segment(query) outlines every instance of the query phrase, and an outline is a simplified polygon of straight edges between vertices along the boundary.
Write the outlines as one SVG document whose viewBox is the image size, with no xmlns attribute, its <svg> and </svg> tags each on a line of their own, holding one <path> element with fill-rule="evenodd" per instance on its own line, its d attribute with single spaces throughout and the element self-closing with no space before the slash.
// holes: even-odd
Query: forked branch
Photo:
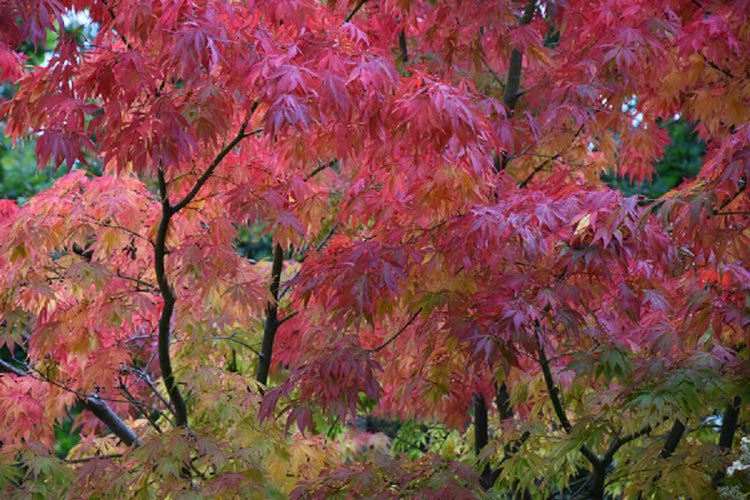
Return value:
<svg viewBox="0 0 750 500">
<path fill-rule="evenodd" d="M 158 331 L 158 351 L 160 368 L 167 390 L 175 419 L 175 425 L 179 427 L 186 427 L 188 422 L 187 407 L 174 375 L 170 357 L 171 322 L 176 300 L 174 293 L 167 277 L 165 260 L 167 253 L 166 242 L 170 224 L 172 217 L 191 202 L 221 162 L 242 139 L 250 135 L 245 130 L 249 120 L 244 120 L 236 136 L 224 146 L 201 176 L 186 195 L 174 205 L 170 204 L 164 170 L 160 167 L 157 173 L 157 179 L 162 209 L 161 217 L 157 231 L 154 247 L 154 266 L 158 287 L 163 299 L 163 306 L 159 320 Z"/>
</svg>

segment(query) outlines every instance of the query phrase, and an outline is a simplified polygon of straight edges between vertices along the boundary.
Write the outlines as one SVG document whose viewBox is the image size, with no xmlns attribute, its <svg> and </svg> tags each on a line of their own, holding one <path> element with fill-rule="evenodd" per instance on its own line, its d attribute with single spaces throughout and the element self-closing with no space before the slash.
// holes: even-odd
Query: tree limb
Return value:
<svg viewBox="0 0 750 500">
<path fill-rule="evenodd" d="M 731 451 L 737 426 L 740 408 L 741 400 L 740 396 L 735 396 L 732 401 L 728 403 L 722 418 L 722 424 L 718 444 L 725 451 Z"/>
<path fill-rule="evenodd" d="M 669 458 L 675 451 L 685 431 L 685 427 L 680 419 L 676 419 L 668 435 L 665 443 L 659 455 L 664 459 Z"/>
<path fill-rule="evenodd" d="M 360 0 L 356 6 L 354 8 L 345 18 L 345 22 L 349 22 L 356 14 L 367 1 L 368 0 Z"/>
<path fill-rule="evenodd" d="M 558 159 L 562 154 L 564 150 L 561 151 L 553 155 L 548 156 L 546 160 L 542 162 L 530 172 L 528 176 L 522 181 L 518 183 L 517 187 L 520 189 L 526 187 L 537 173 L 538 173 L 546 166 L 553 161 Z M 582 132 L 584 127 L 581 125 L 574 135 L 570 145 L 568 147 L 573 144 L 577 138 Z"/>
<path fill-rule="evenodd" d="M 13 374 L 20 377 L 28 375 L 27 373 L 7 362 L 1 359 L 0 360 L 0 372 L 12 373 Z"/>
<path fill-rule="evenodd" d="M 338 223 L 334 223 L 328 232 L 325 236 L 315 247 L 315 251 L 320 251 L 327 243 L 336 231 L 338 227 Z M 300 275 L 301 269 L 295 273 L 293 277 L 285 282 L 285 287 L 281 290 L 279 294 L 279 298 L 283 297 L 288 293 L 291 288 L 291 283 Z M 308 248 L 304 250 L 301 252 L 304 253 L 310 249 Z M 281 323 L 288 318 L 284 318 L 280 323 Z"/>
<path fill-rule="evenodd" d="M 129 428 L 121 418 L 103 401 L 97 396 L 92 396 L 82 402 L 84 407 L 90 411 L 110 429 L 126 446 L 138 445 L 143 444 L 133 430 Z"/>
<path fill-rule="evenodd" d="M 738 424 L 738 420 L 740 409 L 741 400 L 740 396 L 735 396 L 727 405 L 723 415 L 718 444 L 721 449 L 724 453 L 731 453 L 736 429 Z M 713 477 L 712 481 L 713 487 L 718 487 L 722 484 L 726 474 L 724 469 L 719 469 Z"/>
<path fill-rule="evenodd" d="M 256 380 L 266 386 L 272 359 L 273 344 L 275 339 L 275 335 L 279 327 L 278 314 L 279 289 L 283 260 L 283 249 L 277 242 L 274 252 L 272 268 L 270 289 L 272 300 L 267 304 L 263 338 L 256 376 Z"/>
<path fill-rule="evenodd" d="M 512 113 L 515 107 L 518 97 L 518 92 L 520 84 L 523 54 L 518 49 L 513 48 L 511 53 L 508 73 L 505 86 L 503 93 L 503 102 L 507 109 Z M 532 21 L 536 6 L 536 0 L 529 0 L 526 5 L 523 13 L 519 21 L 520 26 L 528 25 Z"/>
<path fill-rule="evenodd" d="M 369 352 L 378 352 L 382 350 L 395 340 L 399 336 L 405 331 L 408 326 L 412 324 L 422 310 L 421 306 L 410 318 L 398 331 L 382 344 L 377 347 L 366 350 Z"/>
<path fill-rule="evenodd" d="M 157 231 L 156 240 L 154 246 L 154 266 L 158 287 L 163 299 L 163 306 L 158 325 L 158 349 L 160 368 L 167 390 L 175 418 L 175 424 L 179 427 L 186 427 L 188 420 L 186 403 L 177 384 L 172 368 L 169 350 L 170 346 L 170 327 L 176 299 L 166 274 L 165 258 L 167 253 L 166 240 L 170 222 L 172 217 L 191 202 L 219 164 L 242 139 L 251 134 L 245 132 L 249 118 L 243 123 L 234 139 L 224 146 L 184 198 L 174 205 L 170 204 L 163 167 L 157 171 L 157 179 L 162 208 L 162 214 Z M 257 107 L 257 101 L 251 109 L 251 114 Z"/>
<path fill-rule="evenodd" d="M 87 398 L 79 397 L 78 401 L 82 404 L 84 408 L 90 411 L 101 421 L 127 446 L 140 445 L 141 441 L 137 435 L 109 406 L 105 401 L 94 395 Z M 32 375 L 22 370 L 3 360 L 0 360 L 0 372 L 6 372 L 20 377 Z"/>
<path fill-rule="evenodd" d="M 338 160 L 333 160 L 327 163 L 324 163 L 315 168 L 312 172 L 305 177 L 305 181 L 309 181 L 311 179 L 320 172 L 326 169 L 334 166 L 337 164 Z"/>
<path fill-rule="evenodd" d="M 207 181 L 213 172 L 221 162 L 241 140 L 253 134 L 245 132 L 248 122 L 246 119 L 242 124 L 238 133 L 229 143 L 224 146 L 211 163 L 184 198 L 175 204 L 171 209 L 172 213 L 176 213 L 183 208 L 193 200 L 201 188 Z M 257 102 L 252 109 L 253 111 L 257 106 Z"/>
<path fill-rule="evenodd" d="M 601 460 L 605 466 L 609 466 L 613 459 L 616 452 L 624 445 L 640 437 L 649 433 L 652 429 L 651 425 L 647 425 L 638 431 L 623 437 L 616 437 L 611 443 Z"/>
<path fill-rule="evenodd" d="M 513 411 L 510 402 L 510 395 L 507 386 L 504 381 L 498 388 L 496 385 L 496 403 L 498 410 L 501 422 L 509 419 L 513 418 Z"/>
<path fill-rule="evenodd" d="M 179 427 L 186 427 L 188 418 L 186 403 L 176 382 L 174 375 L 170 357 L 170 335 L 171 321 L 176 300 L 173 291 L 166 275 L 165 258 L 167 253 L 166 241 L 170 220 L 175 211 L 169 204 L 168 195 L 163 170 L 160 168 L 157 174 L 162 207 L 162 214 L 157 231 L 156 240 L 154 247 L 154 263 L 155 273 L 159 289 L 163 299 L 163 306 L 158 325 L 158 351 L 160 370 L 166 386 L 175 419 L 175 424 Z"/>
<path fill-rule="evenodd" d="M 474 394 L 473 398 L 474 414 L 474 451 L 477 458 L 488 443 L 488 410 L 486 402 L 483 395 L 479 394 Z M 488 464 L 485 464 L 480 475 L 480 483 L 484 490 L 490 489 L 494 483 L 493 472 Z"/>
<path fill-rule="evenodd" d="M 539 361 L 542 371 L 545 384 L 547 389 L 556 415 L 566 433 L 570 433 L 573 427 L 565 412 L 563 404 L 559 396 L 559 391 L 555 384 L 551 373 L 550 366 L 540 339 L 537 339 L 540 358 Z M 581 444 L 581 452 L 584 456 L 592 465 L 595 469 L 601 467 L 602 461 L 586 444 Z"/>
</svg>

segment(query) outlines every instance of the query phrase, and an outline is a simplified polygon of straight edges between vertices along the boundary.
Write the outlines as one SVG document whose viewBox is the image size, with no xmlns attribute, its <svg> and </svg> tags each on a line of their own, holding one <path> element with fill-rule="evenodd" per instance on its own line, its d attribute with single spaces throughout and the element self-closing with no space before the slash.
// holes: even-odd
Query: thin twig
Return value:
<svg viewBox="0 0 750 500">
<path fill-rule="evenodd" d="M 537 173 L 539 172 L 546 166 L 553 161 L 557 160 L 561 156 L 564 151 L 564 149 L 559 152 L 553 155 L 549 156 L 546 160 L 536 167 L 534 169 L 526 178 L 516 186 L 520 189 L 525 188 Z M 583 130 L 584 126 L 582 124 L 574 135 L 574 136 L 569 145 L 565 149 L 573 144 Z"/>
<path fill-rule="evenodd" d="M 151 283 L 145 281 L 138 278 L 122 274 L 118 269 L 116 273 L 117 277 L 139 284 L 147 288 L 148 290 L 153 291 L 158 290 L 157 286 Z"/>
<path fill-rule="evenodd" d="M 392 336 L 382 344 L 376 348 L 368 349 L 367 348 L 367 352 L 373 353 L 381 351 L 391 343 L 405 331 L 407 327 L 409 327 L 421 312 L 422 308 L 420 307 L 400 329 Z"/>
<path fill-rule="evenodd" d="M 126 46 L 128 50 L 133 50 L 132 46 L 123 34 L 114 26 L 116 18 L 116 15 L 112 7 L 108 4 L 106 0 L 102 0 L 102 4 L 106 7 L 111 17 L 113 26 L 117 32 L 120 38 Z"/>
<path fill-rule="evenodd" d="M 154 394 L 165 406 L 169 411 L 173 413 L 173 410 L 169 402 L 158 390 L 152 380 L 149 374 L 144 371 L 138 369 L 134 367 L 128 367 L 128 369 L 142 380 L 144 381 Z"/>
<path fill-rule="evenodd" d="M 287 321 L 291 319 L 299 313 L 299 311 L 295 311 L 288 314 L 277 322 L 279 326 L 281 325 Z"/>
<path fill-rule="evenodd" d="M 367 1 L 368 0 L 360 0 L 359 2 L 354 8 L 345 18 L 345 22 L 349 22 L 360 9 Z"/>
<path fill-rule="evenodd" d="M 733 74 L 728 70 L 719 66 L 714 62 L 708 59 L 704 54 L 700 53 L 701 57 L 703 58 L 705 62 L 709 64 L 709 66 L 715 70 L 720 72 L 726 76 L 733 79 L 735 78 Z"/>
<path fill-rule="evenodd" d="M 119 386 L 121 393 L 130 401 L 132 405 L 139 409 L 139 410 L 157 432 L 161 434 L 162 432 L 161 428 L 153 417 L 151 413 L 155 413 L 159 416 L 164 416 L 164 413 L 155 408 L 149 406 L 148 409 L 152 409 L 152 412 L 146 411 L 141 407 L 144 403 L 139 402 L 127 387 L 124 380 L 121 380 Z"/>
<path fill-rule="evenodd" d="M 261 355 L 259 351 L 250 345 L 245 342 L 238 339 L 233 334 L 229 336 L 219 336 L 213 337 L 213 340 L 225 340 L 233 342 L 246 348 L 251 351 L 258 356 Z"/>
<path fill-rule="evenodd" d="M 315 247 L 315 251 L 320 251 L 330 239 L 338 228 L 338 223 L 334 223 L 324 238 Z M 301 270 L 300 268 L 290 279 L 286 280 L 284 288 L 280 290 L 279 297 L 279 301 L 291 288 L 291 283 L 300 275 Z"/>
<path fill-rule="evenodd" d="M 85 457 L 74 459 L 62 459 L 65 463 L 72 464 L 78 464 L 85 463 L 96 460 L 112 459 L 117 458 L 122 458 L 124 454 L 120 453 L 111 453 L 113 454 L 100 455 L 96 455 L 89 457 Z"/>
</svg>

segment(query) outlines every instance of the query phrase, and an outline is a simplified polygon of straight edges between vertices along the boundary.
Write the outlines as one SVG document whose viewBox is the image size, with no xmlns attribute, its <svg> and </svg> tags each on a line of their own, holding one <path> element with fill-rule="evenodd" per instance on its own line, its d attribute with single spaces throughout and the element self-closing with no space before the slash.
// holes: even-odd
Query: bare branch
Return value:
<svg viewBox="0 0 750 500">
<path fill-rule="evenodd" d="M 279 326 L 296 316 L 299 312 L 300 311 L 293 311 L 278 321 Z"/>
<path fill-rule="evenodd" d="M 246 348 L 251 351 L 255 354 L 260 357 L 261 353 L 256 349 L 247 343 L 236 338 L 234 334 L 229 336 L 219 336 L 213 337 L 213 340 L 225 340 L 233 342 Z"/>
<path fill-rule="evenodd" d="M 84 407 L 93 413 L 100 420 L 107 425 L 114 434 L 118 436 L 123 443 L 129 446 L 143 444 L 132 429 L 121 419 L 114 412 L 106 403 L 97 396 L 92 396 L 82 402 Z"/>
<path fill-rule="evenodd" d="M 338 161 L 339 160 L 333 160 L 329 162 L 322 164 L 317 167 L 309 174 L 305 177 L 305 181 L 309 181 L 311 179 L 320 172 L 327 169 L 328 168 L 335 166 Z"/>
<path fill-rule="evenodd" d="M 345 18 L 345 22 L 349 22 L 356 14 L 367 1 L 368 0 L 360 0 L 359 2 L 354 8 Z"/>
<path fill-rule="evenodd" d="M 253 134 L 245 132 L 248 122 L 246 121 L 242 123 L 238 133 L 229 143 L 224 146 L 211 163 L 184 198 L 175 204 L 171 209 L 172 213 L 176 213 L 190 203 L 210 177 L 213 172 L 221 162 L 241 140 Z"/>
<path fill-rule="evenodd" d="M 507 78 L 503 93 L 503 102 L 508 110 L 512 112 L 514 109 L 519 95 L 518 92 L 520 84 L 523 54 L 519 50 L 514 48 L 511 53 Z M 519 26 L 527 25 L 531 22 L 536 8 L 536 0 L 528 0 L 523 13 L 519 21 Z"/>
<path fill-rule="evenodd" d="M 84 457 L 75 459 L 63 459 L 64 462 L 70 464 L 80 464 L 85 463 L 96 460 L 103 460 L 108 459 L 119 458 L 123 457 L 123 453 L 111 453 L 113 454 L 100 455 L 96 455 L 88 457 Z"/>
<path fill-rule="evenodd" d="M 274 252 L 272 268 L 270 289 L 272 301 L 267 304 L 265 325 L 263 338 L 256 376 L 257 381 L 264 385 L 267 383 L 268 374 L 270 370 L 273 347 L 276 332 L 279 325 L 278 314 L 279 287 L 283 261 L 283 249 L 277 242 Z"/>
<path fill-rule="evenodd" d="M 545 167 L 552 162 L 560 158 L 564 150 L 561 151 L 553 155 L 549 155 L 546 160 L 541 163 L 536 167 L 532 171 L 524 180 L 518 183 L 517 187 L 521 189 L 527 186 L 536 174 L 538 173 Z M 572 145 L 583 130 L 583 125 L 579 127 L 579 128 L 574 135 L 569 146 Z"/>
<path fill-rule="evenodd" d="M 616 437 L 611 443 L 601 460 L 607 467 L 612 461 L 616 452 L 624 445 L 640 437 L 649 433 L 652 429 L 651 425 L 647 425 L 638 431 L 620 438 L 621 437 Z"/>
<path fill-rule="evenodd" d="M 573 427 L 566 414 L 562 401 L 559 396 L 559 390 L 555 384 L 552 376 L 548 360 L 541 342 L 541 338 L 537 339 L 540 358 L 539 361 L 542 371 L 545 384 L 547 389 L 556 415 L 566 433 L 571 433 Z M 584 456 L 592 465 L 596 469 L 601 467 L 602 461 L 586 444 L 581 444 L 581 452 Z"/>
<path fill-rule="evenodd" d="M 171 413 L 173 410 L 169 402 L 161 393 L 156 387 L 154 383 L 149 374 L 143 371 L 133 367 L 128 367 L 129 371 L 139 377 L 149 387 L 152 392 L 165 406 Z"/>
<path fill-rule="evenodd" d="M 680 419 L 676 419 L 668 435 L 665 443 L 660 453 L 660 456 L 665 459 L 669 458 L 675 451 L 685 431 L 685 426 Z"/>
<path fill-rule="evenodd" d="M 0 372 L 4 372 L 11 373 L 20 377 L 28 375 L 22 370 L 1 359 L 0 360 Z"/>
<path fill-rule="evenodd" d="M 140 445 L 141 441 L 133 430 L 111 409 L 107 403 L 96 395 L 93 395 L 86 398 L 79 396 L 78 399 L 85 408 L 93 413 L 100 420 L 127 446 Z M 5 361 L 0 360 L 0 372 L 6 372 L 21 377 L 26 376 L 33 377 L 33 375 Z"/>
<path fill-rule="evenodd" d="M 369 349 L 366 351 L 372 353 L 381 351 L 391 343 L 399 336 L 410 326 L 420 313 L 422 310 L 421 306 L 409 319 L 397 332 L 382 344 L 375 348 Z"/>
<path fill-rule="evenodd" d="M 175 424 L 180 427 L 187 427 L 187 406 L 174 377 L 170 356 L 170 336 L 171 320 L 176 300 L 173 291 L 166 275 L 165 260 L 167 252 L 166 241 L 170 220 L 175 211 L 169 204 L 163 170 L 159 168 L 158 175 L 159 190 L 162 202 L 162 214 L 157 231 L 156 239 L 154 247 L 154 267 L 157 281 L 163 300 L 163 305 L 158 325 L 158 355 L 161 374 L 165 383 L 175 418 Z"/>
</svg>

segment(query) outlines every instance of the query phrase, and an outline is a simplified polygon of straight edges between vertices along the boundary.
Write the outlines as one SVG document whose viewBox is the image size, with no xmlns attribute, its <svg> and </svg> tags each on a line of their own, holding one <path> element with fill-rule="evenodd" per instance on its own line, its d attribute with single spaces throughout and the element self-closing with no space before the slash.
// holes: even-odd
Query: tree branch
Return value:
<svg viewBox="0 0 750 500">
<path fill-rule="evenodd" d="M 553 155 L 548 156 L 546 160 L 541 163 L 536 167 L 532 171 L 524 180 L 518 183 L 517 187 L 521 189 L 527 186 L 536 174 L 540 172 L 543 168 L 553 161 L 558 159 L 562 155 L 563 151 L 561 151 Z M 581 125 L 574 135 L 570 145 L 566 147 L 568 147 L 573 144 L 577 138 L 582 132 L 584 127 Z"/>
<path fill-rule="evenodd" d="M 496 385 L 496 403 L 498 410 L 501 422 L 509 419 L 513 418 L 513 411 L 510 402 L 510 395 L 507 386 L 504 381 L 498 388 Z"/>
<path fill-rule="evenodd" d="M 113 9 L 107 2 L 107 0 L 102 0 L 102 4 L 106 7 L 110 16 L 112 20 L 113 26 L 118 33 L 119 37 L 123 42 L 128 50 L 133 50 L 132 46 L 124 35 L 116 29 L 115 24 L 116 19 L 116 15 Z"/>
<path fill-rule="evenodd" d="M 86 409 L 90 411 L 101 421 L 127 446 L 140 445 L 141 441 L 136 434 L 105 402 L 97 396 L 92 396 L 85 398 L 79 396 L 78 400 Z M 24 371 L 3 360 L 0 360 L 0 372 L 5 372 L 10 373 L 19 377 L 28 376 L 34 376 Z"/>
<path fill-rule="evenodd" d="M 525 188 L 535 175 L 539 172 L 545 167 L 553 161 L 559 158 L 560 154 L 558 153 L 547 159 L 535 167 L 528 175 L 524 180 L 519 183 L 517 187 L 520 189 Z"/>
<path fill-rule="evenodd" d="M 716 63 L 708 59 L 704 54 L 699 52 L 699 53 L 704 60 L 710 67 L 719 72 L 732 79 L 736 78 L 735 77 L 730 71 L 717 65 Z"/>
<path fill-rule="evenodd" d="M 718 444 L 725 451 L 731 451 L 737 426 L 740 408 L 741 400 L 740 396 L 735 396 L 732 401 L 728 403 L 722 418 L 722 424 Z"/>
<path fill-rule="evenodd" d="M 319 251 L 323 248 L 333 235 L 337 229 L 339 223 L 334 223 L 328 232 L 322 240 L 315 246 L 315 250 Z M 288 293 L 291 288 L 291 283 L 300 275 L 301 269 L 295 273 L 293 277 L 285 282 L 285 286 L 280 292 L 279 297 L 282 297 Z M 281 320 L 280 324 L 284 322 L 288 317 Z M 304 253 L 310 248 L 306 248 L 302 253 Z"/>
<path fill-rule="evenodd" d="M 188 421 L 186 404 L 175 379 L 169 353 L 170 343 L 170 327 L 176 299 L 166 274 L 165 258 L 167 253 L 166 240 L 170 222 L 173 215 L 177 213 L 191 202 L 219 164 L 240 141 L 251 134 L 245 132 L 249 118 L 242 123 L 239 131 L 233 140 L 224 146 L 185 197 L 174 205 L 170 204 L 164 172 L 161 167 L 157 172 L 157 179 L 162 208 L 162 214 L 157 231 L 156 240 L 154 247 L 154 266 L 158 287 L 163 299 L 163 308 L 159 319 L 158 336 L 158 349 L 160 368 L 167 390 L 175 418 L 175 424 L 179 427 L 186 427 Z M 252 108 L 250 114 L 257 108 L 257 101 Z"/>
<path fill-rule="evenodd" d="M 518 96 L 518 92 L 520 84 L 523 54 L 517 49 L 513 48 L 511 54 L 509 64 L 509 68 L 505 86 L 503 93 L 503 102 L 507 109 L 512 113 L 515 108 Z M 519 21 L 520 26 L 528 25 L 532 21 L 536 6 L 536 0 L 529 0 L 526 5 L 523 13 Z"/>
<path fill-rule="evenodd" d="M 175 424 L 179 427 L 187 427 L 187 409 L 185 401 L 177 385 L 172 368 L 170 356 L 170 327 L 176 299 L 167 278 L 165 269 L 166 245 L 166 239 L 171 218 L 175 212 L 169 203 L 163 170 L 160 168 L 157 174 L 162 207 L 162 214 L 157 231 L 156 240 L 154 247 L 154 268 L 159 289 L 163 299 L 163 306 L 158 325 L 158 351 L 160 370 L 165 383 L 175 418 Z"/>
<path fill-rule="evenodd" d="M 372 353 L 381 351 L 391 343 L 406 330 L 406 328 L 412 324 L 422 310 L 421 306 L 409 319 L 398 331 L 382 344 L 372 349 L 369 349 L 366 351 Z"/>
<path fill-rule="evenodd" d="M 518 49 L 513 48 L 510 56 L 508 73 L 504 85 L 497 74 L 491 67 L 486 59 L 482 55 L 482 60 L 498 83 L 503 87 L 503 103 L 507 110 L 509 115 L 513 114 L 519 95 L 519 91 L 521 76 L 523 54 Z M 523 13 L 519 21 L 519 26 L 527 25 L 531 22 L 536 8 L 536 0 L 528 0 Z M 502 151 L 502 160 L 496 156 L 494 163 L 494 168 L 496 173 L 505 170 L 510 159 L 506 151 Z"/>
<path fill-rule="evenodd" d="M 147 372 L 140 370 L 131 366 L 132 367 L 127 367 L 129 371 L 137 376 L 146 383 L 152 392 L 165 406 L 173 414 L 173 410 L 169 402 L 160 392 L 154 384 L 150 376 Z"/>
<path fill-rule="evenodd" d="M 724 453 L 731 453 L 734 440 L 734 437 L 738 422 L 741 400 L 740 396 L 736 396 L 728 404 L 722 416 L 722 423 L 718 443 L 719 446 Z M 713 486 L 718 488 L 722 484 L 726 474 L 723 468 L 717 471 L 714 475 L 712 481 Z"/>
<path fill-rule="evenodd" d="M 559 391 L 554 382 L 546 355 L 540 338 L 537 339 L 540 358 L 539 361 L 542 371 L 545 384 L 549 394 L 556 415 L 566 433 L 570 433 L 573 427 L 565 412 L 563 404 L 559 396 Z M 581 444 L 581 452 L 584 456 L 592 465 L 595 469 L 601 467 L 602 461 L 586 444 Z"/>
<path fill-rule="evenodd" d="M 263 338 L 256 376 L 256 380 L 266 386 L 272 359 L 273 344 L 275 339 L 275 335 L 279 327 L 278 314 L 278 305 L 280 281 L 283 262 L 283 249 L 277 242 L 274 252 L 272 268 L 270 289 L 272 301 L 267 304 L 265 325 Z"/>
<path fill-rule="evenodd" d="M 399 34 L 398 40 L 401 53 L 402 61 L 404 63 L 408 62 L 408 49 L 406 37 L 406 33 L 405 28 L 402 28 Z"/>
<path fill-rule="evenodd" d="M 482 451 L 488 445 L 488 410 L 486 402 L 484 398 L 481 394 L 474 394 L 473 398 L 474 414 L 474 452 L 478 458 Z M 494 480 L 492 470 L 487 462 L 482 469 L 480 477 L 480 484 L 484 490 L 488 490 L 492 487 Z"/>
<path fill-rule="evenodd" d="M 110 429 L 126 446 L 138 445 L 143 444 L 133 430 L 129 428 L 121 418 L 103 401 L 97 396 L 92 396 L 82 402 L 84 407 L 90 411 Z"/>
<path fill-rule="evenodd" d="M 334 166 L 339 161 L 337 160 L 333 160 L 329 162 L 322 164 L 317 167 L 309 174 L 305 177 L 305 181 L 309 181 L 311 179 L 316 175 L 322 171 L 326 169 Z"/>
<path fill-rule="evenodd" d="M 685 431 L 685 427 L 680 419 L 676 419 L 668 435 L 665 443 L 659 455 L 664 459 L 668 459 L 675 451 Z"/>
<path fill-rule="evenodd" d="M 601 460 L 605 467 L 609 466 L 613 459 L 616 452 L 624 445 L 640 437 L 649 433 L 652 429 L 651 425 L 647 425 L 638 431 L 620 438 L 621 437 L 616 437 L 611 443 Z"/>
<path fill-rule="evenodd" d="M 354 8 L 345 18 L 345 22 L 349 22 L 356 14 L 367 1 L 368 0 L 360 0 L 359 2 Z"/>
<path fill-rule="evenodd" d="M 91 461 L 103 459 L 107 459 L 122 458 L 124 454 L 120 453 L 110 453 L 112 454 L 98 455 L 93 456 L 74 459 L 63 459 L 64 462 L 70 464 L 79 464 L 86 463 Z"/>
<path fill-rule="evenodd" d="M 282 324 L 296 316 L 300 312 L 298 311 L 294 311 L 281 318 L 278 322 L 279 326 L 283 325 Z"/>
<path fill-rule="evenodd" d="M 172 213 L 176 213 L 183 208 L 193 200 L 201 188 L 207 181 L 213 172 L 224 158 L 228 155 L 241 140 L 253 134 L 252 133 L 244 133 L 248 123 L 246 119 L 242 124 L 238 133 L 229 143 L 224 146 L 211 163 L 184 198 L 174 205 L 171 209 Z M 256 102 L 252 108 L 253 112 L 257 106 Z"/>
<path fill-rule="evenodd" d="M 20 377 L 28 375 L 26 372 L 1 359 L 0 360 L 0 372 L 12 373 L 13 374 Z"/>
<path fill-rule="evenodd" d="M 213 337 L 213 340 L 225 340 L 237 343 L 239 345 L 246 348 L 258 356 L 262 356 L 260 352 L 252 346 L 243 341 L 237 339 L 233 334 L 229 336 L 221 336 Z"/>
</svg>

